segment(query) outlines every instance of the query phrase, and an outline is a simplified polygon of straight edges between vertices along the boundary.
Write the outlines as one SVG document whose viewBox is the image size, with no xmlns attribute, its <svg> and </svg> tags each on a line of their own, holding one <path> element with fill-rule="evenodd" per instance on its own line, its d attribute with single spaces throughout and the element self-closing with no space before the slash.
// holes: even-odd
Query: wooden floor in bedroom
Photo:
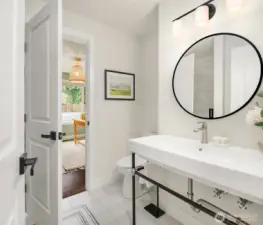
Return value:
<svg viewBox="0 0 263 225">
<path fill-rule="evenodd" d="M 66 198 L 80 193 L 86 191 L 85 184 L 85 169 L 82 170 L 74 171 L 66 173 L 63 174 L 63 198 Z"/>
</svg>

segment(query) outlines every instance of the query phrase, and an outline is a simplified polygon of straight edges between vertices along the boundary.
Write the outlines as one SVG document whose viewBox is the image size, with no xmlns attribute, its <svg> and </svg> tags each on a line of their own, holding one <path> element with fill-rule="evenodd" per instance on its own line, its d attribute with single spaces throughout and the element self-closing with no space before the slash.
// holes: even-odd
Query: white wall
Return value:
<svg viewBox="0 0 263 225">
<path fill-rule="evenodd" d="M 137 129 L 140 135 L 147 135 L 155 133 L 158 133 L 158 109 L 157 111 L 158 103 L 158 9 L 157 7 L 144 19 L 148 22 L 145 22 L 143 31 L 139 38 L 139 67 L 138 87 L 138 91 L 137 96 L 138 104 L 136 108 L 137 117 L 139 121 Z"/>
<path fill-rule="evenodd" d="M 182 53 L 193 43 L 199 39 L 209 34 L 220 32 L 233 32 L 244 36 L 253 41 L 262 53 L 263 51 L 263 33 L 261 29 L 263 17 L 262 11 L 263 9 L 261 0 L 245 1 L 245 7 L 237 14 L 231 14 L 226 11 L 225 6 L 225 1 L 219 0 L 215 2 L 217 6 L 217 12 L 214 18 L 208 26 L 201 28 L 195 27 L 193 15 L 183 19 L 183 30 L 180 37 L 176 39 L 172 37 L 172 20 L 187 11 L 204 2 L 200 0 L 193 0 L 189 1 L 181 0 L 165 0 L 161 2 L 159 9 L 159 107 L 158 105 L 159 114 L 158 125 L 160 134 L 168 134 L 196 139 L 200 139 L 199 134 L 194 134 L 193 129 L 197 127 L 197 119 L 185 113 L 176 102 L 173 95 L 171 86 L 173 70 Z M 248 126 L 245 122 L 245 115 L 249 108 L 249 106 L 235 115 L 221 120 L 211 121 L 207 121 L 208 127 L 209 138 L 216 135 L 223 135 L 229 137 L 234 145 L 257 148 L 257 142 L 262 140 L 262 130 L 257 128 Z M 213 199 L 213 189 L 204 186 L 195 182 L 195 193 L 198 197 L 202 197 L 224 208 L 237 215 L 247 217 L 248 215 L 252 216 L 248 223 L 260 225 L 263 222 L 263 208 L 257 205 L 253 205 L 249 207 L 248 211 L 238 209 L 237 198 L 233 196 L 227 196 L 221 200 Z M 186 225 L 209 224 L 209 225 L 216 224 L 212 219 L 203 214 L 197 214 L 193 213 L 189 206 L 162 192 L 161 196 L 163 208 L 172 214 Z M 183 194 L 186 195 L 187 191 L 187 178 L 173 174 L 158 168 L 154 167 L 151 172 L 154 177 Z"/>
<path fill-rule="evenodd" d="M 89 168 L 91 172 L 91 183 L 87 185 L 91 188 L 95 188 L 107 183 L 113 178 L 117 160 L 126 154 L 127 150 L 127 140 L 131 137 L 138 135 L 135 131 L 136 123 L 136 118 L 133 117 L 136 102 L 120 101 L 108 101 L 104 100 L 104 70 L 107 69 L 133 73 L 137 74 L 137 64 L 138 44 L 136 38 L 125 34 L 119 31 L 90 19 L 85 18 L 69 12 L 64 11 L 63 16 L 63 25 L 65 27 L 80 31 L 92 37 L 93 41 L 93 55 L 91 55 L 93 64 L 93 76 L 94 103 L 92 106 L 93 115 L 91 123 L 94 129 L 91 130 L 92 145 L 91 162 Z"/>
</svg>

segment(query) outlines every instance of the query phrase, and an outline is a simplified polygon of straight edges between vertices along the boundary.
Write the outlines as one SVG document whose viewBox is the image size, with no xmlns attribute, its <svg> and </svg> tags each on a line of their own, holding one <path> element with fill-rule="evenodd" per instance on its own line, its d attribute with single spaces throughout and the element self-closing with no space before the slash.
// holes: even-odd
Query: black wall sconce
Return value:
<svg viewBox="0 0 263 225">
<path fill-rule="evenodd" d="M 216 12 L 216 7 L 212 4 L 211 3 L 215 0 L 210 0 L 206 2 L 205 3 L 200 5 L 193 9 L 180 16 L 172 21 L 173 22 L 177 21 L 196 11 L 199 8 L 203 6 L 207 6 L 209 9 L 209 19 L 212 19 L 214 16 Z"/>
<path fill-rule="evenodd" d="M 195 18 L 197 26 L 204 26 L 215 16 L 216 12 L 216 8 L 214 4 L 211 4 L 216 0 L 210 0 L 194 8 L 182 15 L 172 21 L 173 23 L 173 33 L 175 37 L 180 35 L 180 31 L 182 26 L 182 22 L 181 19 L 194 12 L 195 12 Z M 238 11 L 243 5 L 243 1 L 245 0 L 226 0 L 227 7 L 228 11 L 233 12 Z"/>
</svg>

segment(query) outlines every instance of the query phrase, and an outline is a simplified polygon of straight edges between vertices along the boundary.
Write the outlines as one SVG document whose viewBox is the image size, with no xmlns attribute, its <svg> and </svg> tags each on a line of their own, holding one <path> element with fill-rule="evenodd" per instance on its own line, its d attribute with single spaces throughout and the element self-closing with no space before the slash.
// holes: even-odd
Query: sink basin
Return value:
<svg viewBox="0 0 263 225">
<path fill-rule="evenodd" d="M 225 191 L 232 194 L 263 205 L 263 193 L 262 189 L 263 185 L 263 155 L 259 150 L 253 149 L 248 149 L 234 146 L 224 147 L 216 147 L 211 144 L 202 144 L 198 141 L 189 139 L 176 137 L 165 135 L 157 135 L 129 140 L 129 149 L 133 152 L 145 158 L 154 163 L 180 174 L 198 181 L 205 184 Z"/>
</svg>

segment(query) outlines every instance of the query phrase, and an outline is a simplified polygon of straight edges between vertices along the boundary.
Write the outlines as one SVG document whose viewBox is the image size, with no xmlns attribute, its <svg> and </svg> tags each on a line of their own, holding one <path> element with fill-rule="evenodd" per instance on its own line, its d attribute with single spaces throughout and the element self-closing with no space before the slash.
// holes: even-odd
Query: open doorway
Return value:
<svg viewBox="0 0 263 225">
<path fill-rule="evenodd" d="M 87 122 L 86 117 L 88 113 L 86 105 L 86 82 L 87 80 L 85 75 L 86 61 L 86 45 L 63 37 L 63 53 L 62 76 L 62 116 L 61 114 L 62 122 L 62 134 L 63 132 L 61 152 L 62 150 L 62 167 L 63 199 L 79 193 L 86 191 L 86 165 L 87 167 L 86 158 L 86 133 L 85 131 Z M 76 64 L 78 69 L 81 70 L 76 72 L 80 74 L 82 69 L 84 77 L 80 80 L 74 80 L 71 75 L 73 68 L 76 68 Z"/>
</svg>

